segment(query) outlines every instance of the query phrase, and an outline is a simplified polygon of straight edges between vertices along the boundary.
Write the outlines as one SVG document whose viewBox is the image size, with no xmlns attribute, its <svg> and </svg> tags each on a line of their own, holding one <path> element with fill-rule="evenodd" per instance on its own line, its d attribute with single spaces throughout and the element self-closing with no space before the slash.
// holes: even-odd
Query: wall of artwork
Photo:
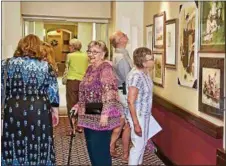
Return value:
<svg viewBox="0 0 226 166">
<path fill-rule="evenodd" d="M 152 49 L 156 59 L 155 69 L 152 75 L 154 82 L 157 86 L 154 87 L 154 93 L 170 101 L 176 105 L 205 119 L 219 126 L 223 126 L 222 116 L 219 110 L 222 106 L 220 99 L 220 97 L 224 96 L 223 91 L 219 92 L 219 88 L 223 87 L 224 75 L 223 63 L 225 55 L 223 49 L 224 42 L 222 38 L 224 28 L 222 23 L 226 17 L 223 15 L 223 4 L 217 3 L 212 3 L 204 4 L 200 3 L 172 2 L 144 2 L 144 45 L 145 45 Z M 210 84 L 214 84 L 214 88 L 210 91 Z"/>
</svg>

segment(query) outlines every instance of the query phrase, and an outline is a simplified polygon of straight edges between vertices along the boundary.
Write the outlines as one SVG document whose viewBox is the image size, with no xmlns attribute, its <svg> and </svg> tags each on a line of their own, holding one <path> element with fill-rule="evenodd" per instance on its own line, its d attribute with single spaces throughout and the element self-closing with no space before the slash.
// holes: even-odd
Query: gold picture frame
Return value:
<svg viewBox="0 0 226 166">
<path fill-rule="evenodd" d="M 163 48 L 164 50 L 165 46 L 165 25 L 166 17 L 165 10 L 164 12 L 154 15 L 153 21 L 154 23 L 153 29 L 154 27 L 154 33 L 153 38 L 154 48 L 161 48 L 159 49 Z"/>
</svg>

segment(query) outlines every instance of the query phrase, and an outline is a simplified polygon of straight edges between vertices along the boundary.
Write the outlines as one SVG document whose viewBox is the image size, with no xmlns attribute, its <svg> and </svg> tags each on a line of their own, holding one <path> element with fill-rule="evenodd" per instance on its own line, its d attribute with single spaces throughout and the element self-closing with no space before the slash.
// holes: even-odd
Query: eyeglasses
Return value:
<svg viewBox="0 0 226 166">
<path fill-rule="evenodd" d="M 86 50 L 87 54 L 91 55 L 90 54 L 94 55 L 98 55 L 97 54 L 102 52 L 94 51 L 87 50 L 87 52 Z"/>
</svg>

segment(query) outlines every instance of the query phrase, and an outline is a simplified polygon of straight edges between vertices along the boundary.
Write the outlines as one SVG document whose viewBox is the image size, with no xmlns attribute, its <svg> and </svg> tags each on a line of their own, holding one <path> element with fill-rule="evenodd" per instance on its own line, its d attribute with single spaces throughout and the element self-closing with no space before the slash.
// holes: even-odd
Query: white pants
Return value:
<svg viewBox="0 0 226 166">
<path fill-rule="evenodd" d="M 138 115 L 138 119 L 142 132 L 142 136 L 140 137 L 134 132 L 134 128 L 132 118 L 131 119 L 130 115 L 128 119 L 130 124 L 131 130 L 131 139 L 133 146 L 130 150 L 129 160 L 128 164 L 131 165 L 135 165 L 142 164 L 143 160 L 143 157 L 146 145 L 147 145 L 148 138 L 149 126 L 150 114 L 146 115 Z"/>
</svg>

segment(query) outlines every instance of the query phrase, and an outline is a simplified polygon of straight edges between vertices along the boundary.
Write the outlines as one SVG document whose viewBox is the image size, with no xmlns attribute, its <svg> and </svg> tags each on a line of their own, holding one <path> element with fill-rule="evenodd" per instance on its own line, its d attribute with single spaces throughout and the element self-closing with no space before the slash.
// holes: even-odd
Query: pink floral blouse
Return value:
<svg viewBox="0 0 226 166">
<path fill-rule="evenodd" d="M 120 125 L 120 118 L 123 108 L 120 102 L 119 103 L 118 93 L 117 80 L 113 72 L 113 69 L 111 65 L 107 62 L 103 62 L 101 65 L 96 68 L 94 68 L 91 64 L 88 68 L 86 72 L 85 76 L 83 80 L 80 84 L 79 91 L 79 103 L 78 103 L 80 107 L 79 112 L 78 125 L 85 128 L 89 128 L 95 130 L 111 130 L 116 127 Z M 103 107 L 102 114 L 108 116 L 108 124 L 105 128 L 99 125 L 100 121 L 100 115 L 98 115 L 84 114 L 85 107 L 85 103 L 91 103 L 94 102 L 101 102 L 103 103 Z"/>
</svg>

